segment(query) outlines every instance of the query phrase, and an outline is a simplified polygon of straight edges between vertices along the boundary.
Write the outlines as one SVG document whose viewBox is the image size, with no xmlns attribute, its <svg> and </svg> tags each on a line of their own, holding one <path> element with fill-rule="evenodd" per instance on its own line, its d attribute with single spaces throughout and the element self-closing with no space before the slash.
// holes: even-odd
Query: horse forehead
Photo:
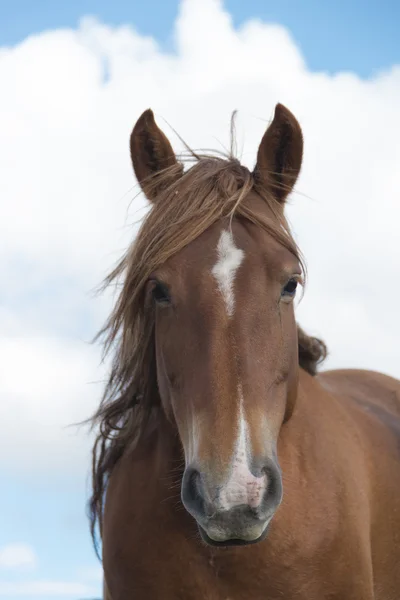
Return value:
<svg viewBox="0 0 400 600">
<path fill-rule="evenodd" d="M 212 226 L 173 257 L 167 262 L 168 272 L 173 273 L 174 281 L 184 287 L 189 295 L 193 293 L 197 299 L 207 297 L 219 290 L 220 294 L 216 295 L 215 299 L 226 296 L 233 286 L 237 294 L 247 291 L 242 287 L 246 284 L 241 276 L 246 271 L 246 279 L 261 265 L 260 256 L 265 252 L 265 240 L 254 227 L 250 230 L 241 223 L 236 221 L 232 223 L 228 219 Z"/>
<path fill-rule="evenodd" d="M 236 271 L 245 256 L 249 258 L 256 256 L 260 251 L 261 246 L 265 246 L 265 241 L 255 227 L 250 229 L 240 222 L 236 220 L 232 222 L 228 218 L 212 226 L 183 250 L 183 255 L 190 259 L 182 261 L 195 277 L 197 272 L 192 268 L 195 264 L 198 273 L 211 273 L 215 276 L 217 270 L 232 271 Z"/>
</svg>

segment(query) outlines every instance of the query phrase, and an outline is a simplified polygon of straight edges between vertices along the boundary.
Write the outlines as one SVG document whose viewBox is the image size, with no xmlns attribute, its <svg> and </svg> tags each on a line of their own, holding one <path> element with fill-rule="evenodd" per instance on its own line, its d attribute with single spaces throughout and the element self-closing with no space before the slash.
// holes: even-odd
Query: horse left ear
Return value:
<svg viewBox="0 0 400 600">
<path fill-rule="evenodd" d="M 303 138 L 301 128 L 298 122 L 291 112 L 281 104 L 277 104 L 273 120 L 263 137 L 258 150 L 257 161 L 253 174 L 257 182 L 267 187 L 278 202 L 283 204 L 296 183 L 301 168 L 303 152 Z"/>
<path fill-rule="evenodd" d="M 166 186 L 170 185 L 182 175 L 183 169 L 182 165 L 177 161 L 176 156 L 168 139 L 156 124 L 152 110 L 148 109 L 140 116 L 133 129 L 130 139 L 130 150 L 133 167 L 137 179 L 147 197 L 151 202 L 155 202 L 160 191 Z"/>
</svg>

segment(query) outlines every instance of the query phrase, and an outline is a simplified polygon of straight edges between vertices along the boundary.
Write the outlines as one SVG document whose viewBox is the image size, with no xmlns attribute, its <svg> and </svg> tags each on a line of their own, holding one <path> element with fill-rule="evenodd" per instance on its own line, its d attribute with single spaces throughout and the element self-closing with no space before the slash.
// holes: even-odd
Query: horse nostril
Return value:
<svg viewBox="0 0 400 600">
<path fill-rule="evenodd" d="M 183 504 L 188 511 L 193 516 L 204 513 L 204 501 L 202 492 L 201 475 L 196 469 L 190 467 L 185 470 L 183 478 L 181 495 Z"/>
</svg>

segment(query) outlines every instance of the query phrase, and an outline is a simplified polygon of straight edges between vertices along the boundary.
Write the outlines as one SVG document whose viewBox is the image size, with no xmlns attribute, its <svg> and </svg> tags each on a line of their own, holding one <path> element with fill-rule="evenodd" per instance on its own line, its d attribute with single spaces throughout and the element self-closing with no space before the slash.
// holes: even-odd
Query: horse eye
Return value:
<svg viewBox="0 0 400 600">
<path fill-rule="evenodd" d="M 295 296 L 298 284 L 298 281 L 292 277 L 284 287 L 282 293 L 282 297 L 291 298 Z"/>
<path fill-rule="evenodd" d="M 152 290 L 152 296 L 156 303 L 161 304 L 169 304 L 171 299 L 170 298 L 169 292 L 166 286 L 160 282 L 154 282 L 154 286 Z"/>
</svg>

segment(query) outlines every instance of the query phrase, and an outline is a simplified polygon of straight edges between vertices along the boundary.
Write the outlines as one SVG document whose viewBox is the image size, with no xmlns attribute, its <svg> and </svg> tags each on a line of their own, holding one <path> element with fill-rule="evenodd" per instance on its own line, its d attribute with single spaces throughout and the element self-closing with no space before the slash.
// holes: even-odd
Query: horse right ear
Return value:
<svg viewBox="0 0 400 600">
<path fill-rule="evenodd" d="M 272 122 L 265 133 L 259 146 L 256 165 L 253 173 L 257 182 L 267 188 L 279 203 L 283 205 L 288 195 L 292 190 L 296 182 L 301 168 L 303 152 L 303 137 L 299 123 L 290 111 L 281 104 L 277 104 Z"/>
<path fill-rule="evenodd" d="M 135 175 L 140 185 L 148 200 L 154 203 L 161 191 L 173 183 L 180 178 L 183 172 L 183 166 L 177 161 L 176 156 L 169 141 L 163 132 L 159 128 L 154 119 L 154 115 L 152 110 L 148 109 L 141 115 L 133 129 L 130 139 L 130 148 L 131 158 Z"/>
</svg>

